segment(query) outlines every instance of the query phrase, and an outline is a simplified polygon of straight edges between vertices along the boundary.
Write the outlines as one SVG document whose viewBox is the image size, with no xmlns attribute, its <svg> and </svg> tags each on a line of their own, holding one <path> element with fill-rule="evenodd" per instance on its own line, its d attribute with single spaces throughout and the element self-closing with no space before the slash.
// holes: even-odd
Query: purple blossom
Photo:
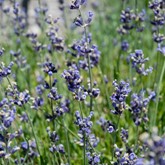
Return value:
<svg viewBox="0 0 165 165">
<path fill-rule="evenodd" d="M 132 63 L 132 67 L 135 68 L 135 69 L 137 73 L 145 76 L 152 72 L 153 68 L 151 67 L 150 67 L 147 69 L 145 69 L 145 63 L 150 59 L 148 58 L 144 58 L 144 55 L 142 50 L 135 50 L 135 53 L 131 53 L 129 57 L 127 58 L 130 59 Z"/>
<path fill-rule="evenodd" d="M 161 46 L 159 45 L 157 49 L 157 51 L 158 51 L 163 55 L 165 56 L 165 46 Z"/>
<path fill-rule="evenodd" d="M 80 88 L 80 85 L 82 81 L 78 68 L 76 66 L 72 66 L 71 68 L 70 66 L 68 70 L 64 70 L 63 74 L 62 72 L 62 77 L 65 78 L 66 81 L 68 85 L 68 89 L 72 92 L 76 92 L 76 90 Z"/>
<path fill-rule="evenodd" d="M 70 8 L 71 9 L 78 9 L 86 3 L 86 0 L 74 0 L 71 5 Z"/>
<path fill-rule="evenodd" d="M 153 91 L 153 93 L 151 92 L 149 96 L 145 98 L 145 92 L 143 91 L 142 90 L 139 94 L 133 93 L 131 97 L 130 107 L 129 111 L 130 110 L 133 116 L 133 120 L 137 127 L 138 126 L 140 125 L 142 121 L 147 122 L 149 120 L 147 114 L 147 107 L 150 102 L 150 100 L 154 99 L 153 98 L 153 94 L 155 94 Z M 155 98 L 155 95 L 154 96 Z"/>
<path fill-rule="evenodd" d="M 110 98 L 112 102 L 112 106 L 114 107 L 114 110 L 112 110 L 112 113 L 121 115 L 122 113 L 126 108 L 126 99 L 131 90 L 129 86 L 129 83 L 128 83 L 124 81 L 120 81 L 119 85 L 116 80 L 114 82 L 113 80 L 113 85 L 115 88 L 115 90 Z"/>
</svg>

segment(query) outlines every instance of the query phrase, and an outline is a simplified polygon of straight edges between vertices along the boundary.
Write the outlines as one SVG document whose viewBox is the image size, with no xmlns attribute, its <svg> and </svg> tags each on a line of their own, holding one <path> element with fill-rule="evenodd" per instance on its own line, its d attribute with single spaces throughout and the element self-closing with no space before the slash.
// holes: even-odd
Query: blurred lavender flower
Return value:
<svg viewBox="0 0 165 165">
<path fill-rule="evenodd" d="M 135 164 L 137 161 L 137 157 L 134 152 L 133 152 L 129 149 L 125 150 L 127 151 L 125 152 L 124 153 L 122 148 L 118 148 L 116 144 L 115 147 L 115 156 L 117 160 L 114 164 L 115 165 L 119 165 L 117 164 L 123 165 L 127 165 L 125 164 L 131 165 L 135 165 Z"/>
<path fill-rule="evenodd" d="M 135 53 L 132 53 L 128 56 L 127 61 L 128 59 L 128 63 L 130 59 L 132 63 L 132 67 L 135 68 L 135 69 L 137 73 L 145 76 L 152 72 L 153 68 L 151 67 L 150 67 L 147 69 L 145 69 L 145 63 L 150 59 L 148 58 L 144 58 L 144 55 L 142 50 L 135 50 Z"/>
<path fill-rule="evenodd" d="M 52 76 L 52 74 L 57 73 L 57 70 L 54 64 L 48 61 L 44 63 L 43 62 L 43 67 L 44 69 L 42 70 L 50 76 Z"/>
<path fill-rule="evenodd" d="M 82 81 L 78 68 L 74 65 L 73 64 L 71 68 L 70 66 L 68 70 L 64 70 L 63 74 L 62 72 L 62 77 L 64 77 L 68 85 L 68 89 L 72 92 L 76 92 L 76 90 L 80 88 L 80 85 Z"/>
<path fill-rule="evenodd" d="M 30 99 L 29 91 L 27 90 L 26 90 L 22 92 L 18 92 L 17 95 L 17 99 L 13 100 L 14 102 L 14 104 L 21 106 L 22 106 L 27 103 Z"/>
<path fill-rule="evenodd" d="M 163 0 L 157 1 L 159 0 L 154 0 L 153 2 L 149 2 L 149 8 L 153 10 L 154 16 L 154 20 L 151 21 L 151 25 L 152 24 L 155 26 L 161 26 L 165 24 L 165 16 L 163 10 L 163 6 L 164 8 L 165 2 Z"/>
<path fill-rule="evenodd" d="M 59 29 L 60 28 L 56 27 L 57 21 L 58 23 L 59 18 L 53 20 L 50 16 L 45 19 L 45 20 L 50 27 L 49 28 L 47 34 L 48 39 L 49 37 L 50 44 L 47 45 L 48 52 L 51 53 L 55 50 L 58 51 L 63 51 L 64 49 L 64 42 L 62 37 L 59 37 L 58 33 Z"/>
<path fill-rule="evenodd" d="M 150 134 L 146 132 L 141 135 L 140 138 L 143 143 L 144 148 L 143 152 L 144 154 L 143 159 L 138 159 L 136 165 L 140 165 L 139 162 L 143 162 L 143 164 L 141 165 L 152 165 L 150 164 L 157 165 L 155 164 L 164 165 L 165 163 L 165 137 L 160 137 L 158 134 L 158 129 L 155 127 L 154 127 L 150 136 Z"/>
<path fill-rule="evenodd" d="M 32 104 L 31 108 L 37 110 L 44 104 L 44 102 L 43 98 L 39 97 L 35 97 L 37 98 L 32 98 Z"/>
<path fill-rule="evenodd" d="M 14 62 L 10 62 L 10 63 L 6 68 L 5 65 L 2 61 L 0 64 L 0 79 L 4 78 L 5 77 L 6 77 L 11 74 L 11 69 L 14 64 Z"/>
<path fill-rule="evenodd" d="M 23 122 L 28 122 L 29 119 L 28 118 L 27 114 L 24 112 L 23 111 L 22 115 L 19 116 L 22 123 Z"/>
<path fill-rule="evenodd" d="M 129 86 L 130 86 L 129 83 L 128 83 L 124 81 L 120 81 L 119 85 L 116 80 L 114 82 L 113 80 L 113 85 L 115 88 L 115 90 L 110 98 L 112 102 L 112 106 L 114 107 L 114 110 L 111 110 L 112 113 L 121 115 L 122 113 L 126 108 L 126 98 L 130 92 L 131 90 Z"/>
<path fill-rule="evenodd" d="M 93 68 L 93 67 L 98 65 L 100 57 L 100 51 L 99 51 L 97 46 L 95 45 L 91 45 L 92 40 L 92 36 L 89 34 L 86 39 L 85 35 L 80 41 L 78 41 L 71 46 L 73 47 L 71 47 L 73 51 L 69 51 L 69 53 L 78 58 L 79 58 L 78 65 L 78 67 L 83 69 L 85 70 L 89 70 L 88 61 L 88 55 L 90 59 L 90 67 Z M 89 46 L 90 45 L 92 46 Z"/>
<path fill-rule="evenodd" d="M 89 152 L 86 153 L 87 156 L 89 165 L 99 165 L 100 163 L 100 155 L 99 155 L 96 153 L 92 153 L 92 154 Z"/>
<path fill-rule="evenodd" d="M 74 98 L 77 100 L 81 101 L 86 99 L 86 97 L 88 94 L 88 92 L 83 88 L 85 87 L 81 86 L 82 79 L 80 75 L 79 71 L 76 65 L 71 65 L 73 66 L 70 66 L 68 70 L 64 70 L 63 74 L 62 72 L 62 77 L 64 77 L 68 85 L 68 87 L 69 91 L 70 91 L 74 94 Z"/>
<path fill-rule="evenodd" d="M 74 19 L 74 22 L 76 26 L 83 27 L 90 25 L 91 21 L 92 23 L 93 15 L 94 15 L 93 12 L 89 11 L 88 14 L 88 18 L 85 20 L 84 21 L 81 15 L 80 15 Z"/>
<path fill-rule="evenodd" d="M 19 165 L 21 163 L 22 165 L 25 161 L 26 160 L 22 157 L 18 159 L 13 160 L 15 161 L 13 162 L 17 165 Z"/>
<path fill-rule="evenodd" d="M 121 50 L 126 51 L 129 49 L 129 43 L 128 42 L 124 40 L 123 42 L 122 40 L 121 46 Z"/>
<path fill-rule="evenodd" d="M 19 3 L 15 2 L 13 8 L 14 17 L 13 21 L 14 31 L 17 36 L 19 36 L 23 34 L 23 31 L 24 33 L 27 26 L 27 18 L 25 12 L 21 12 L 21 8 Z"/>
<path fill-rule="evenodd" d="M 42 85 L 38 85 L 36 88 L 36 92 L 38 96 L 39 94 L 41 97 L 42 93 L 43 95 L 44 89 Z"/>
<path fill-rule="evenodd" d="M 165 38 L 165 36 L 164 35 L 159 33 L 159 29 L 160 29 L 164 26 L 165 22 L 165 15 L 164 8 L 165 4 L 164 0 L 159 0 L 161 1 L 155 0 L 151 1 L 153 2 L 149 2 L 149 8 L 153 11 L 154 15 L 154 17 L 152 21 L 151 19 L 151 23 L 154 27 L 156 33 L 153 34 L 153 38 L 156 43 L 161 43 Z"/>
<path fill-rule="evenodd" d="M 74 0 L 71 5 L 70 8 L 71 9 L 80 9 L 80 7 L 86 4 L 86 0 Z"/>
<path fill-rule="evenodd" d="M 121 138 L 124 143 L 127 143 L 128 141 L 128 130 L 126 130 L 122 128 L 120 134 Z"/>
<path fill-rule="evenodd" d="M 165 46 L 163 44 L 162 46 L 158 45 L 157 51 L 158 51 L 163 55 L 165 56 Z"/>
<path fill-rule="evenodd" d="M 2 117 L 2 122 L 5 128 L 9 128 L 15 119 L 16 113 L 16 108 L 15 107 L 11 107 L 13 108 L 9 110 L 4 113 Z"/>
<path fill-rule="evenodd" d="M 84 134 L 83 136 L 84 133 L 86 137 L 89 137 L 90 133 L 91 135 L 91 130 L 93 123 L 90 121 L 93 115 L 93 112 L 90 112 L 89 116 L 85 118 L 82 118 L 79 111 L 76 111 L 75 115 L 76 119 L 75 124 L 80 127 L 79 128 L 78 134 L 79 132 L 80 136 L 81 134 L 83 138 Z"/>
<path fill-rule="evenodd" d="M 75 113 L 76 119 L 75 123 L 79 128 L 78 134 L 80 138 L 80 140 L 76 142 L 81 146 L 85 146 L 85 150 L 88 152 L 86 153 L 88 160 L 89 164 L 93 165 L 95 164 L 99 164 L 100 160 L 100 156 L 98 155 L 94 152 L 94 148 L 97 147 L 98 143 L 99 143 L 99 139 L 93 134 L 92 135 L 92 130 L 91 130 L 93 123 L 91 120 L 91 119 L 93 115 L 93 111 L 90 112 L 89 116 L 84 118 L 81 116 L 79 111 L 76 111 Z"/>
<path fill-rule="evenodd" d="M 10 99 L 6 98 L 2 98 L 4 99 L 0 101 L 0 107 L 1 111 L 0 116 L 0 122 L 1 120 L 0 129 L 1 133 L 0 134 L 0 158 L 5 157 L 5 159 L 10 159 L 11 155 L 12 155 L 20 149 L 16 144 L 15 142 L 13 145 L 13 139 L 18 138 L 22 135 L 23 132 L 21 127 L 16 131 L 14 132 L 12 127 L 14 122 L 16 118 L 16 108 L 13 104 Z"/>
<path fill-rule="evenodd" d="M 134 13 L 132 17 L 132 19 L 136 22 L 134 24 L 137 32 L 141 32 L 144 31 L 145 26 L 144 22 L 145 24 L 146 16 L 146 11 L 143 9 L 142 11 L 138 13 Z"/>
<path fill-rule="evenodd" d="M 34 9 L 35 13 L 35 20 L 38 26 L 42 29 L 44 28 L 43 23 L 43 17 L 45 17 L 48 11 L 48 7 L 46 1 L 43 2 L 45 3 L 42 3 L 40 7 L 37 7 Z"/>
<path fill-rule="evenodd" d="M 122 24 L 119 28 L 117 28 L 118 33 L 123 35 L 128 33 L 129 31 L 130 30 L 134 28 L 134 26 L 132 22 L 133 15 L 133 11 L 129 8 L 126 9 L 122 11 L 120 16 L 120 20 Z"/>
<path fill-rule="evenodd" d="M 136 126 L 139 126 L 140 125 L 142 121 L 147 122 L 149 120 L 147 114 L 147 107 L 151 100 L 153 100 L 155 96 L 155 92 L 150 92 L 150 94 L 147 98 L 143 97 L 145 96 L 145 91 L 141 90 L 139 94 L 133 93 L 131 97 L 130 109 L 129 109 L 133 116 L 133 120 Z"/>
<path fill-rule="evenodd" d="M 110 133 L 114 133 L 112 132 L 116 131 L 115 125 L 110 122 L 111 121 L 105 120 L 102 116 L 97 123 L 101 126 L 102 130 L 106 132 L 106 131 Z"/>
<path fill-rule="evenodd" d="M 16 52 L 12 50 L 10 50 L 10 56 L 11 54 L 14 58 L 15 65 L 16 63 L 18 67 L 24 69 L 22 68 L 27 68 L 28 67 L 26 57 L 22 55 L 20 50 L 19 50 Z"/>
<path fill-rule="evenodd" d="M 1 48 L 0 51 L 0 55 L 1 57 L 4 53 L 4 48 Z"/>
<path fill-rule="evenodd" d="M 61 116 L 65 113 L 68 113 L 70 110 L 69 106 L 70 104 L 70 100 L 67 99 L 65 100 L 64 101 L 60 103 L 60 105 L 56 107 L 55 112 L 55 113 L 57 116 Z"/>
<path fill-rule="evenodd" d="M 57 89 L 54 87 L 53 86 L 50 90 L 50 94 L 49 92 L 48 97 L 49 98 L 56 101 L 57 100 L 61 99 L 62 97 L 63 96 L 57 93 Z"/>
<path fill-rule="evenodd" d="M 165 41 L 165 37 L 164 34 L 159 34 L 161 33 L 158 34 L 154 33 L 153 35 L 153 39 L 155 42 L 160 44 L 164 39 Z"/>
<path fill-rule="evenodd" d="M 58 144 L 57 146 L 57 142 L 60 140 L 58 134 L 57 135 L 56 131 L 51 132 L 50 127 L 48 127 L 47 130 L 47 132 L 51 141 L 51 148 L 50 146 L 49 151 L 53 153 L 57 152 L 63 154 L 65 154 L 64 146 L 62 144 Z"/>
</svg>

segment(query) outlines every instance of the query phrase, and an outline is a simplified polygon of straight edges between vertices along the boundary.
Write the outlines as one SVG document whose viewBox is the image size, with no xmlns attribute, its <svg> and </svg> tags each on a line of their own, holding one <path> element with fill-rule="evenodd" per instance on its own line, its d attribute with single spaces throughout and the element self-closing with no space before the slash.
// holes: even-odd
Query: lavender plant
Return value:
<svg viewBox="0 0 165 165">
<path fill-rule="evenodd" d="M 164 148 L 164 133 L 165 127 L 164 98 L 164 78 L 165 64 L 164 60 L 165 50 L 164 46 L 165 4 L 163 0 L 141 1 L 122 0 L 118 2 L 114 0 L 93 1 L 81 0 L 66 1 L 62 0 L 56 1 L 30 1 L 26 9 L 22 7 L 21 0 L 8 1 L 0 0 L 0 37 L 0 155 L 0 164 L 10 165 L 14 164 L 39 165 L 49 164 L 58 165 L 62 164 L 69 165 L 79 164 L 90 165 L 110 164 L 117 165 L 161 165 L 165 165 Z"/>
</svg>

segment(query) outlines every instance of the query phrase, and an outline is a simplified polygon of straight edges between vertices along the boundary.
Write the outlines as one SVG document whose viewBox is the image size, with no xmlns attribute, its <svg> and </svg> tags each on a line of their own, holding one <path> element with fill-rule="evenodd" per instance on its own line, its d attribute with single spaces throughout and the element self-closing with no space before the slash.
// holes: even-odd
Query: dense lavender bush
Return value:
<svg viewBox="0 0 165 165">
<path fill-rule="evenodd" d="M 112 0 L 94 1 L 80 0 L 66 1 L 62 0 L 56 1 L 45 0 L 31 1 L 8 1 L 0 0 L 0 36 L 0 113 L 0 164 L 5 165 L 19 164 L 26 165 L 75 165 L 80 164 L 89 165 L 165 165 L 165 114 L 164 110 L 165 104 L 165 75 L 165 4 L 164 0 L 139 1 L 135 0 L 131 1 L 125 0 L 118 1 Z M 53 13 L 50 12 L 53 7 Z"/>
</svg>

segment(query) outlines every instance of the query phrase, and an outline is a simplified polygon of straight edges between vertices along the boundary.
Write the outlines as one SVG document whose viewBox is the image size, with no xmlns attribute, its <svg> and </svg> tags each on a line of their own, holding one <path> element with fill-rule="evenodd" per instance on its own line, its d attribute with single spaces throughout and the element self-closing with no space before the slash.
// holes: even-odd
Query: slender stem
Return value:
<svg viewBox="0 0 165 165">
<path fill-rule="evenodd" d="M 135 0 L 135 15 L 137 12 L 137 6 L 138 4 L 137 0 Z"/>
<path fill-rule="evenodd" d="M 108 108 L 111 109 L 110 103 L 109 100 L 109 96 L 106 83 L 105 83 L 103 74 L 100 66 L 98 65 L 99 72 L 102 78 L 104 86 L 106 97 L 108 105 Z"/>
<path fill-rule="evenodd" d="M 92 93 L 92 74 L 91 70 L 90 57 L 89 53 L 87 53 L 88 61 L 89 77 L 90 77 L 90 90 Z M 92 111 L 93 101 L 92 94 L 90 97 L 90 111 Z M 87 45 L 88 44 L 87 37 L 87 31 L 85 26 L 84 29 Z"/>
<path fill-rule="evenodd" d="M 64 125 L 61 123 L 56 119 L 56 122 L 63 127 L 71 134 L 75 137 L 79 139 L 79 137 L 72 131 Z"/>
<path fill-rule="evenodd" d="M 13 91 L 15 94 L 15 90 L 12 85 L 9 78 L 8 79 L 8 75 L 6 78 Z"/>
<path fill-rule="evenodd" d="M 116 131 L 114 135 L 114 139 L 112 153 L 112 161 L 113 161 L 115 154 L 114 146 L 116 142 L 117 136 L 118 126 L 119 128 L 119 123 L 121 115 L 120 116 L 119 114 L 118 119 L 116 126 Z"/>
<path fill-rule="evenodd" d="M 38 4 L 40 9 L 41 9 L 41 0 L 38 0 Z"/>
<path fill-rule="evenodd" d="M 117 80 L 119 80 L 120 76 L 119 78 L 120 74 L 120 64 L 121 52 L 119 52 L 117 63 Z"/>
<path fill-rule="evenodd" d="M 54 114 L 55 116 L 54 111 L 53 100 L 50 98 L 50 107 L 52 112 L 53 122 L 53 128 L 55 131 L 55 127 Z M 51 76 L 49 76 L 49 81 L 50 91 L 52 87 L 52 83 Z"/>
<path fill-rule="evenodd" d="M 136 126 L 136 140 L 134 150 L 136 151 L 138 148 L 138 142 L 139 130 L 139 126 Z"/>
<path fill-rule="evenodd" d="M 84 165 L 86 165 L 86 139 L 85 130 L 83 134 L 84 146 L 83 154 L 84 156 Z"/>
<path fill-rule="evenodd" d="M 93 87 L 92 82 L 92 74 L 91 70 L 90 57 L 89 53 L 87 53 L 87 59 L 89 72 L 90 84 L 90 90 L 92 93 L 92 87 L 93 89 L 92 85 Z M 87 50 L 89 45 L 88 41 L 87 30 L 86 25 L 82 26 L 84 27 L 84 31 L 86 43 L 87 45 L 86 44 L 87 48 Z M 90 111 L 92 111 L 93 101 L 92 94 L 90 97 Z M 79 8 L 79 13 L 83 20 L 83 17 L 81 13 L 81 11 Z"/>
<path fill-rule="evenodd" d="M 41 155 L 41 151 L 40 153 L 38 142 L 34 129 L 33 124 L 30 118 L 28 112 L 27 114 L 28 120 L 30 125 L 32 129 L 32 132 L 36 142 L 37 149 L 39 153 L 40 157 Z M 25 109 L 26 111 L 25 106 L 22 106 L 24 107 L 24 111 Z"/>
<path fill-rule="evenodd" d="M 165 59 L 164 62 L 160 77 L 159 83 L 157 88 L 157 92 L 156 105 L 155 112 L 153 116 L 154 118 L 152 123 L 154 124 L 151 126 L 155 126 L 157 117 L 157 114 L 159 102 L 159 98 L 160 90 L 161 82 L 162 82 L 165 70 Z"/>
<path fill-rule="evenodd" d="M 157 56 L 156 63 L 155 68 L 156 66 L 155 70 L 156 68 L 154 81 L 154 85 L 157 89 L 156 85 L 157 87 L 157 77 L 158 69 L 159 59 L 159 55 L 157 51 Z"/>
<path fill-rule="evenodd" d="M 84 165 L 86 164 L 86 140 L 85 131 L 83 131 L 83 138 L 84 144 L 83 151 Z M 79 101 L 79 106 L 82 118 L 83 120 L 83 114 L 81 106 L 81 103 Z"/>
<path fill-rule="evenodd" d="M 70 161 L 71 163 L 70 159 L 71 161 L 70 156 L 70 152 L 69 139 L 68 132 L 66 128 L 65 129 L 65 133 L 67 145 L 67 149 L 68 153 L 67 151 L 68 155 L 68 161 L 69 165 L 71 164 Z M 63 119 L 63 126 L 64 124 L 64 117 Z"/>
</svg>

